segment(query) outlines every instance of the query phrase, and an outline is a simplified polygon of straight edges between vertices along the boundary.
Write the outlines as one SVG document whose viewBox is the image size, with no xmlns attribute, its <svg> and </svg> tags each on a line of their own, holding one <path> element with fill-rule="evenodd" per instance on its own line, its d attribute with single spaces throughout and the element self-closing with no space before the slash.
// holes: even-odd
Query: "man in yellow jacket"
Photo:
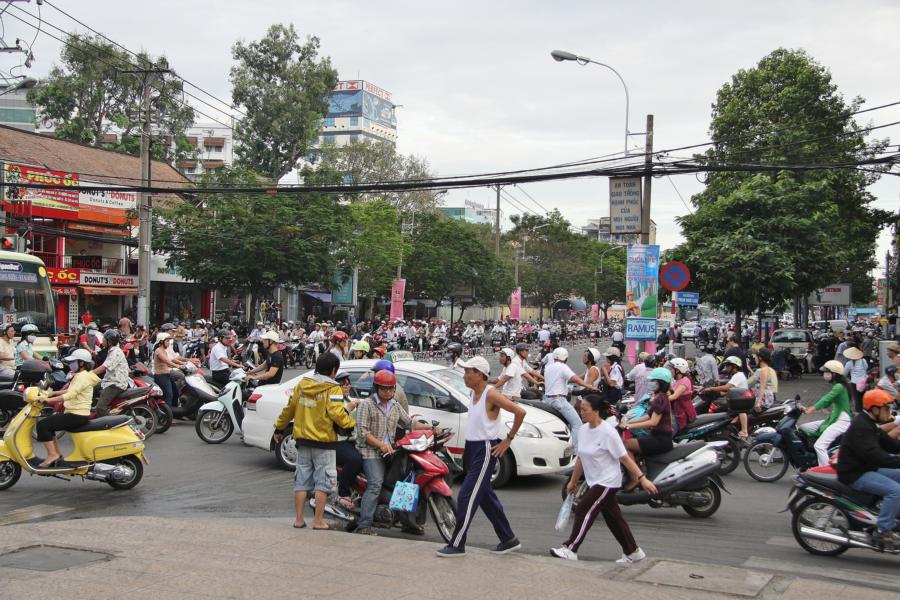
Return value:
<svg viewBox="0 0 900 600">
<path fill-rule="evenodd" d="M 336 483 L 336 439 L 335 426 L 345 429 L 353 429 L 355 421 L 344 408 L 342 391 L 335 379 L 341 361 L 332 353 L 325 353 L 318 358 L 314 374 L 302 377 L 294 389 L 289 401 L 276 421 L 274 439 L 277 444 L 281 443 L 284 429 L 293 421 L 292 435 L 297 445 L 297 461 L 295 475 L 294 494 L 296 515 L 294 528 L 305 528 L 304 512 L 309 491 L 315 491 L 315 508 L 313 529 L 329 529 L 323 518 L 327 497 L 333 490 Z"/>
</svg>

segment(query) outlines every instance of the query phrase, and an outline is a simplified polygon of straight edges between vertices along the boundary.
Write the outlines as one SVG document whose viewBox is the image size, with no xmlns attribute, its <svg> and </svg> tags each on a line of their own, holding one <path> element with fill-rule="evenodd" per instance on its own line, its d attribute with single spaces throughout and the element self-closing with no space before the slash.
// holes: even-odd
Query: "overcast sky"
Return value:
<svg viewBox="0 0 900 600">
<path fill-rule="evenodd" d="M 893 0 L 840 1 L 830 0 L 730 2 L 712 1 L 572 1 L 560 2 L 463 0 L 441 3 L 414 1 L 194 1 L 156 0 L 152 3 L 90 0 L 53 0 L 54 4 L 131 49 L 165 54 L 181 75 L 223 99 L 230 99 L 228 72 L 232 63 L 230 48 L 236 39 L 259 39 L 273 22 L 293 23 L 301 35 L 317 35 L 342 79 L 365 79 L 391 92 L 398 107 L 399 151 L 426 157 L 437 174 L 448 175 L 497 171 L 556 164 L 621 151 L 623 144 L 625 99 L 622 85 L 611 71 L 597 66 L 554 62 L 548 53 L 557 47 L 607 63 L 623 74 L 631 95 L 630 130 L 643 132 L 646 113 L 655 114 L 655 150 L 707 141 L 710 110 L 717 89 L 739 69 L 751 67 L 776 47 L 803 48 L 829 69 L 845 97 L 864 96 L 869 107 L 900 99 L 896 62 L 900 52 L 900 2 Z M 531 184 L 524 189 L 547 208 L 558 208 L 574 225 L 608 214 L 608 180 L 583 179 L 566 182 Z M 658 241 L 665 249 L 682 239 L 674 218 L 688 211 L 675 189 L 687 199 L 703 187 L 693 175 L 654 180 L 652 217 L 659 225 Z M 40 35 L 34 45 L 35 62 L 28 74 L 38 77 L 48 72 L 59 52 L 59 42 Z M 871 188 L 880 207 L 895 210 L 900 206 L 900 181 L 888 176 Z M 460 205 L 466 199 L 493 203 L 491 190 L 452 191 L 445 204 Z M 35 31 L 5 15 L 3 21 L 7 42 L 18 36 L 30 41 Z M 73 32 L 81 28 L 46 4 L 41 13 L 48 22 Z M 874 124 L 900 121 L 900 106 L 861 115 Z M 900 126 L 878 131 L 880 137 L 900 138 Z M 0 60 L 5 71 L 20 58 L 4 54 Z M 888 235 L 882 235 L 878 260 L 883 261 Z M 506 215 L 521 211 L 504 202 Z M 511 192 L 537 211 L 521 192 Z M 36 13 L 34 2 L 24 8 Z"/>
</svg>

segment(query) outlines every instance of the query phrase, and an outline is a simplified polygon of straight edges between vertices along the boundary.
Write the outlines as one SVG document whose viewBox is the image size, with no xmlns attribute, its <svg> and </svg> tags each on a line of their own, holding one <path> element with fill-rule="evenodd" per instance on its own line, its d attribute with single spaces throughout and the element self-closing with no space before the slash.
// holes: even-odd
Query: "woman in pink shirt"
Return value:
<svg viewBox="0 0 900 600">
<path fill-rule="evenodd" d="M 696 412 L 692 402 L 693 395 L 692 390 L 692 382 L 690 376 L 690 369 L 686 360 L 682 358 L 675 358 L 670 361 L 671 366 L 674 371 L 675 381 L 669 394 L 669 398 L 672 403 L 673 411 L 677 425 L 677 430 L 681 430 L 696 418 Z"/>
</svg>

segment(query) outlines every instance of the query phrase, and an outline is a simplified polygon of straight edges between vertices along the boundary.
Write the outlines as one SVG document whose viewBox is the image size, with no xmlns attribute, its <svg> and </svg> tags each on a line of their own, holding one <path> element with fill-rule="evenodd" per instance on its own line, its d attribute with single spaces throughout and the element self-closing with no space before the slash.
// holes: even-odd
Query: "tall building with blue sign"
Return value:
<svg viewBox="0 0 900 600">
<path fill-rule="evenodd" d="M 341 146 L 355 142 L 370 141 L 396 143 L 397 137 L 397 122 L 391 93 L 362 79 L 361 80 L 340 81 L 328 97 L 329 111 L 324 120 L 319 143 Z"/>
</svg>

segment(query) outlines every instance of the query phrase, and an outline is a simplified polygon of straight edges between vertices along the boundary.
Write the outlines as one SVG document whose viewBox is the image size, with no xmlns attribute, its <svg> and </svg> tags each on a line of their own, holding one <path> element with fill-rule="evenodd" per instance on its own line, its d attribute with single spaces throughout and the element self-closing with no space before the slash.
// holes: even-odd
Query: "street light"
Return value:
<svg viewBox="0 0 900 600">
<path fill-rule="evenodd" d="M 621 250 L 625 248 L 625 246 L 611 246 L 602 252 L 600 256 L 600 263 L 599 274 L 603 274 L 603 258 L 608 252 L 616 250 Z"/>
<path fill-rule="evenodd" d="M 602 63 L 583 56 L 579 56 L 569 52 L 560 50 L 553 50 L 551 53 L 552 58 L 557 62 L 570 61 L 574 61 L 583 66 L 589 63 L 605 67 L 612 71 L 618 77 L 622 84 L 625 91 L 626 102 L 625 115 L 625 155 L 628 156 L 629 120 L 630 99 L 628 89 L 624 79 L 619 72 L 608 64 Z"/>
</svg>

